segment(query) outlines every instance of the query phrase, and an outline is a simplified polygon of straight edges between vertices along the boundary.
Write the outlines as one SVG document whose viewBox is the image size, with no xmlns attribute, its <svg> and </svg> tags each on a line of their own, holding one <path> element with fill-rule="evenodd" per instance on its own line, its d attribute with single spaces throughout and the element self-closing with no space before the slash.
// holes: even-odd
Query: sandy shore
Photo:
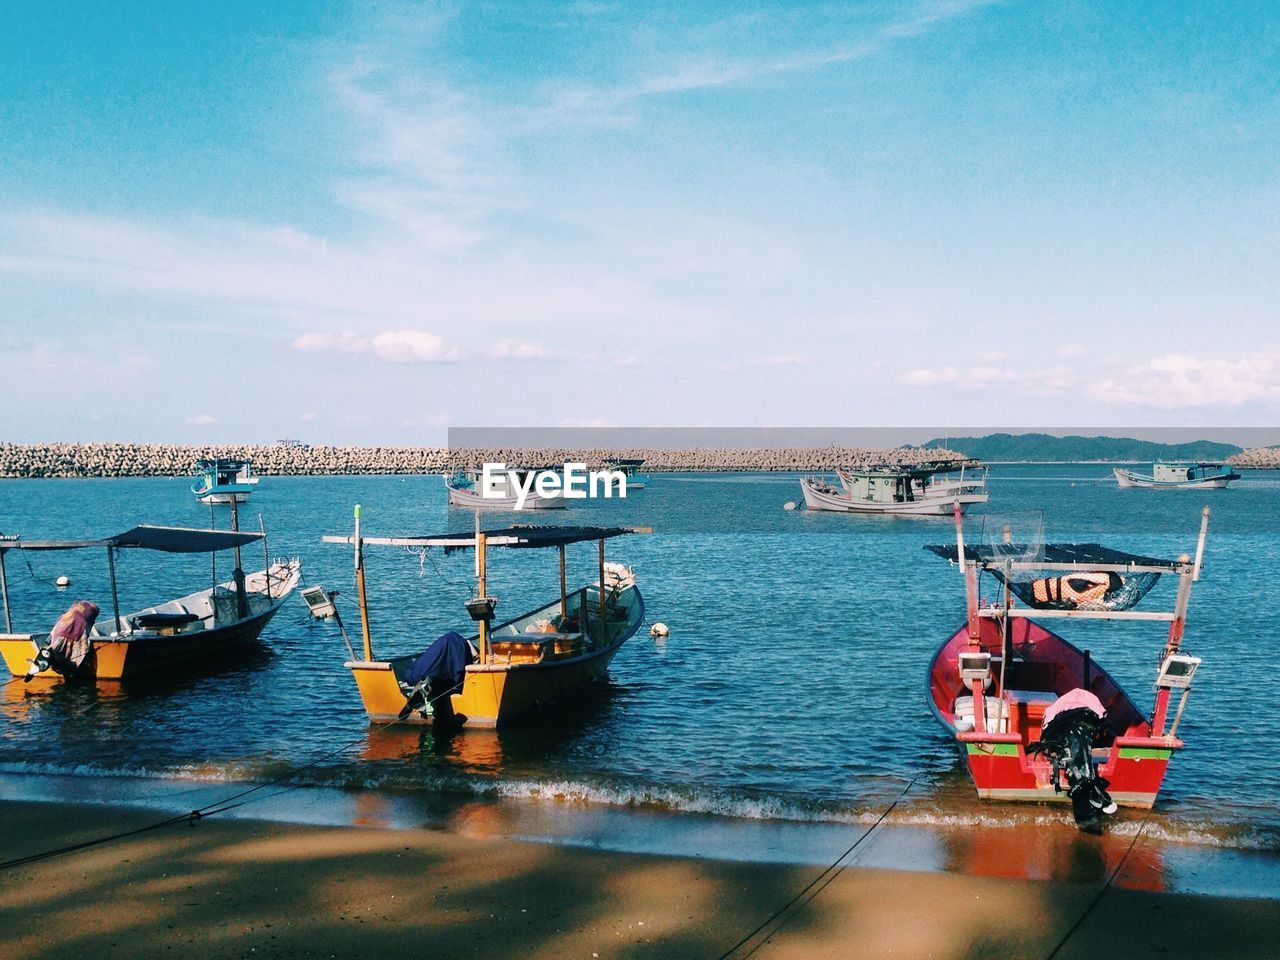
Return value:
<svg viewBox="0 0 1280 960">
<path fill-rule="evenodd" d="M 194 826 L 172 826 L 69 855 L 0 871 L 0 956 L 28 958 L 199 957 L 720 957 L 812 882 L 821 868 L 630 855 L 551 845 L 471 838 L 438 831 L 311 827 L 214 817 Z M 899 957 L 1275 957 L 1280 936 L 1280 901 L 1215 898 L 1111 888 L 1076 927 L 1102 885 L 852 868 L 841 872 L 812 899 L 732 955 L 768 958 Z M 6 802 L 0 805 L 4 860 L 154 822 L 154 812 L 95 806 Z"/>
</svg>

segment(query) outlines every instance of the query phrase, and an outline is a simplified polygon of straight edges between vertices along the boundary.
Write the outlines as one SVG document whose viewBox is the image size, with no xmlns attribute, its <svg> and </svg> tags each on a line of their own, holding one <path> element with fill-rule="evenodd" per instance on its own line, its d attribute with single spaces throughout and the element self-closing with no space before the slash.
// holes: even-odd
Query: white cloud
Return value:
<svg viewBox="0 0 1280 960">
<path fill-rule="evenodd" d="M 796 353 L 782 353 L 769 355 L 750 361 L 748 365 L 762 367 L 789 366 L 803 365 L 812 362 L 812 358 L 807 355 Z"/>
<path fill-rule="evenodd" d="M 490 350 L 491 355 L 497 359 L 546 359 L 552 357 L 552 352 L 541 345 L 529 342 L 506 338 L 495 343 Z"/>
<path fill-rule="evenodd" d="M 210 425 L 217 422 L 215 417 L 207 413 L 190 416 L 185 419 L 188 424 L 199 425 Z"/>
<path fill-rule="evenodd" d="M 441 336 L 426 331 L 407 329 L 395 331 L 385 331 L 372 336 L 367 336 L 348 331 L 338 333 L 314 332 L 301 335 L 292 341 L 293 349 L 304 352 L 338 352 L 352 354 L 369 354 L 382 361 L 393 363 L 455 363 L 461 356 L 459 348 L 448 346 Z"/>
<path fill-rule="evenodd" d="M 925 368 L 915 368 L 907 371 L 899 378 L 904 385 L 923 386 L 953 383 L 959 379 L 959 372 L 953 367 L 947 366 L 939 369 Z"/>
<path fill-rule="evenodd" d="M 1169 353 L 1155 357 L 1146 363 L 1130 368 L 1121 376 L 1108 377 L 1091 386 L 1089 392 L 1092 397 L 1112 403 L 1170 409 L 1217 407 L 1238 407 L 1248 403 L 1280 400 L 1280 353 L 1272 351 L 1236 360 L 1203 358 L 1181 353 Z"/>
</svg>

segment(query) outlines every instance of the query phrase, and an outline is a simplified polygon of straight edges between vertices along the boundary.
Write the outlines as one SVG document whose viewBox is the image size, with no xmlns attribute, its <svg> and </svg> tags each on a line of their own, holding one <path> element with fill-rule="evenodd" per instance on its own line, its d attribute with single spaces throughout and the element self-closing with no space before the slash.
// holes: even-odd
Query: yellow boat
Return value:
<svg viewBox="0 0 1280 960">
<path fill-rule="evenodd" d="M 352 545 L 355 555 L 357 590 L 361 613 L 363 657 L 358 656 L 348 640 L 351 659 L 344 664 L 352 673 L 371 722 L 462 723 L 478 727 L 493 727 L 559 703 L 605 675 L 612 659 L 644 621 L 644 603 L 631 569 L 605 561 L 605 540 L 630 533 L 649 532 L 640 528 L 517 526 L 500 529 L 423 537 L 364 537 L 361 531 L 358 505 L 354 536 L 323 536 L 324 542 Z M 436 645 L 392 659 L 376 659 L 373 654 L 365 589 L 363 552 L 366 545 L 382 545 L 417 549 L 476 550 L 477 595 L 464 605 L 479 631 L 466 640 L 465 667 L 459 682 L 414 689 L 413 665 Z M 497 599 L 486 594 L 488 550 L 496 548 L 559 550 L 560 591 L 558 599 L 497 625 L 491 624 Z M 598 542 L 598 581 L 567 592 L 565 546 L 581 542 Z M 303 596 L 324 604 L 323 589 L 310 588 Z M 463 643 L 461 635 L 445 634 L 458 642 Z"/>
<path fill-rule="evenodd" d="M 256 639 L 298 583 L 301 563 L 295 558 L 270 561 L 264 570 L 246 575 L 240 569 L 240 548 L 260 542 L 266 555 L 265 533 L 150 526 L 143 525 L 101 540 L 25 540 L 12 536 L 0 538 L 0 587 L 6 631 L 0 635 L 0 654 L 11 674 L 35 685 L 55 684 L 70 679 L 120 680 L 167 669 L 176 664 L 217 656 Z M 85 601 L 75 603 L 51 633 L 14 633 L 3 558 L 8 551 L 58 551 L 74 549 L 104 549 L 110 578 L 111 620 L 98 622 L 98 605 Z M 176 554 L 234 552 L 232 580 L 219 583 L 215 574 L 209 587 L 124 615 L 120 612 L 115 560 L 116 551 L 137 549 Z M 74 656 L 61 655 L 63 621 L 81 615 Z"/>
</svg>

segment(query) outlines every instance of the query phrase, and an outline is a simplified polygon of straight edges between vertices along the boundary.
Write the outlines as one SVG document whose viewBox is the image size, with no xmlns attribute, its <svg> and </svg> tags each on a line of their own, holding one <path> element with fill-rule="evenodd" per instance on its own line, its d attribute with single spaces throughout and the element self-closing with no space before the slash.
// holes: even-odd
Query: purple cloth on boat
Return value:
<svg viewBox="0 0 1280 960">
<path fill-rule="evenodd" d="M 1064 694 L 1045 710 L 1042 721 L 1042 727 L 1047 727 L 1055 716 L 1067 710 L 1082 708 L 1089 709 L 1100 718 L 1106 717 L 1106 710 L 1099 698 L 1089 691 L 1082 688 L 1076 688 Z"/>
</svg>

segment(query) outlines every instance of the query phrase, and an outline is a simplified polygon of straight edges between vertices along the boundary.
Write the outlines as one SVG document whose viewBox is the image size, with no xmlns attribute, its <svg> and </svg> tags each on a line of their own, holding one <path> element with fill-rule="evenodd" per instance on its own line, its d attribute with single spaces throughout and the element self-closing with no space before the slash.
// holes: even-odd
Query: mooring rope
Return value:
<svg viewBox="0 0 1280 960">
<path fill-rule="evenodd" d="M 202 819 L 246 805 L 256 801 L 244 799 L 270 787 L 280 785 L 326 760 L 338 755 L 367 740 L 368 732 L 363 736 L 355 738 L 267 781 L 211 802 L 183 814 L 173 816 L 136 828 L 0 862 L 0 870 L 7 870 L 101 845 L 154 830 L 185 823 L 193 827 Z M 412 713 L 375 728 L 377 734 L 409 721 Z M 276 796 L 302 786 L 301 784 L 291 784 L 267 796 Z M 453 691 L 445 691 L 426 702 L 430 704 Z"/>
<path fill-rule="evenodd" d="M 718 956 L 717 960 L 728 960 L 747 944 L 780 920 L 785 920 L 784 915 L 794 908 L 802 907 L 811 901 L 829 885 L 844 869 L 843 864 L 901 802 L 923 774 L 923 770 L 914 776 L 892 802 L 861 835 L 805 887 L 727 950 Z M 768 940 L 767 935 L 740 956 L 745 959 L 755 954 Z"/>
<path fill-rule="evenodd" d="M 1102 886 L 1096 893 L 1086 908 L 1058 942 L 1047 956 L 1045 960 L 1051 960 L 1058 955 L 1062 948 L 1079 929 L 1111 887 L 1114 881 L 1121 871 L 1149 822 L 1149 813 L 1143 819 L 1125 852 Z"/>
</svg>

